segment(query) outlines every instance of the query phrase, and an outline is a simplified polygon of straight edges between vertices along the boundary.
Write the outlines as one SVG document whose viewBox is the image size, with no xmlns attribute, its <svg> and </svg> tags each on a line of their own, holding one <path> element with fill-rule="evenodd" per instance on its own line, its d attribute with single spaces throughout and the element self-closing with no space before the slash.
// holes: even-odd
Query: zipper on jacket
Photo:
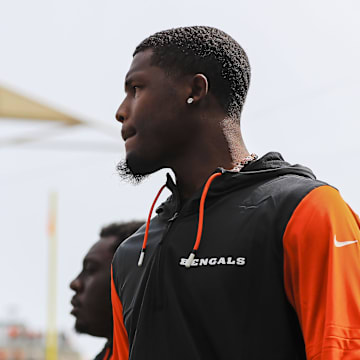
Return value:
<svg viewBox="0 0 360 360">
<path fill-rule="evenodd" d="M 159 243 L 159 244 L 161 247 L 171 227 L 174 222 L 179 216 L 179 212 L 177 211 L 175 211 L 175 212 L 172 217 L 171 217 L 167 220 L 166 220 L 168 223 L 163 234 L 162 235 L 161 239 Z"/>
<path fill-rule="evenodd" d="M 166 244 L 163 242 L 166 240 L 167 236 L 171 229 L 176 219 L 178 218 L 179 214 L 178 212 L 175 212 L 173 216 L 167 220 L 167 225 L 163 233 L 160 241 L 158 244 L 157 249 L 154 250 L 157 252 L 157 284 L 158 288 L 157 295 L 155 299 L 154 309 L 160 311 L 164 308 L 167 301 L 164 280 L 164 271 L 165 258 L 166 254 L 164 252 L 166 249 Z"/>
<path fill-rule="evenodd" d="M 168 222 L 172 222 L 177 219 L 177 218 L 179 214 L 179 213 L 177 210 L 172 217 L 168 219 Z"/>
</svg>

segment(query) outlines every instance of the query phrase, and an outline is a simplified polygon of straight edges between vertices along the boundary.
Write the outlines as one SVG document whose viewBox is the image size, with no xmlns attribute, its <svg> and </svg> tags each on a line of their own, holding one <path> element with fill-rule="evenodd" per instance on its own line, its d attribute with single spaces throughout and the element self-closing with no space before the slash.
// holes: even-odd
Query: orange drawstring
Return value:
<svg viewBox="0 0 360 360">
<path fill-rule="evenodd" d="M 107 348 L 104 356 L 103 360 L 108 360 L 110 352 L 110 348 Z"/>
<path fill-rule="evenodd" d="M 148 236 L 150 222 L 152 213 L 155 205 L 161 193 L 166 186 L 165 183 L 160 189 L 157 195 L 154 200 L 149 213 L 146 225 L 146 228 L 143 243 L 142 248 L 138 262 L 138 266 L 140 267 L 142 266 L 145 254 Z"/>
<path fill-rule="evenodd" d="M 222 173 L 215 173 L 208 179 L 204 187 L 201 198 L 200 202 L 199 211 L 198 230 L 197 233 L 195 245 L 194 244 L 193 250 L 190 254 L 189 257 L 186 262 L 185 267 L 189 269 L 195 257 L 197 251 L 199 247 L 201 239 L 203 227 L 204 209 L 205 201 L 209 188 L 213 180 L 217 177 L 222 175 Z"/>
<path fill-rule="evenodd" d="M 222 173 L 216 173 L 209 177 L 205 185 L 201 196 L 199 210 L 199 214 L 198 227 L 196 239 L 194 247 L 187 260 L 185 266 L 186 268 L 190 268 L 200 244 L 202 233 L 203 228 L 204 208 L 206 197 L 210 186 L 213 180 L 217 177 L 222 175 Z M 141 267 L 143 263 L 145 254 L 148 236 L 150 222 L 152 213 L 155 205 L 161 193 L 166 186 L 167 185 L 163 185 L 160 189 L 157 195 L 154 200 L 151 208 L 149 214 L 146 225 L 145 233 L 142 247 L 138 262 L 138 266 Z"/>
</svg>

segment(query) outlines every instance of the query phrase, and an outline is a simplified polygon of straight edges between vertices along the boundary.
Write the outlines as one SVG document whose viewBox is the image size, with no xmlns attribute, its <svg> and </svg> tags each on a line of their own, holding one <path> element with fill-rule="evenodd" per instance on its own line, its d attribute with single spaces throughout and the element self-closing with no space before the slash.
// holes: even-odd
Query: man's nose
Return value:
<svg viewBox="0 0 360 360">
<path fill-rule="evenodd" d="M 70 287 L 72 290 L 77 292 L 81 290 L 81 282 L 78 276 L 76 279 L 75 277 L 75 279 L 71 281 L 70 286 Z"/>
<path fill-rule="evenodd" d="M 126 110 L 125 101 L 125 99 L 120 105 L 116 113 L 116 116 L 115 116 L 118 122 L 122 123 L 127 119 L 128 115 Z"/>
</svg>

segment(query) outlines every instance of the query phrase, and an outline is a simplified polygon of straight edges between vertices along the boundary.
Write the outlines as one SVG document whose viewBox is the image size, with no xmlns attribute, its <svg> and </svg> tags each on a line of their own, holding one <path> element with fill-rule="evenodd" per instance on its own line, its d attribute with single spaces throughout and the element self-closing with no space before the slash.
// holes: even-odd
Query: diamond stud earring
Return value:
<svg viewBox="0 0 360 360">
<path fill-rule="evenodd" d="M 188 105 L 189 104 L 193 103 L 194 99 L 191 97 L 190 96 L 187 100 Z"/>
</svg>

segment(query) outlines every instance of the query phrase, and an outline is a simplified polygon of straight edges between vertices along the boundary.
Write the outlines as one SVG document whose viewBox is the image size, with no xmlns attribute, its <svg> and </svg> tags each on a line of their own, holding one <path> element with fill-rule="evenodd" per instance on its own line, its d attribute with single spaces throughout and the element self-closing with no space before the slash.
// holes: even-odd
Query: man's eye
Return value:
<svg viewBox="0 0 360 360">
<path fill-rule="evenodd" d="M 84 272 L 88 273 L 92 273 L 96 271 L 96 266 L 92 264 L 89 264 L 84 267 Z"/>
</svg>

